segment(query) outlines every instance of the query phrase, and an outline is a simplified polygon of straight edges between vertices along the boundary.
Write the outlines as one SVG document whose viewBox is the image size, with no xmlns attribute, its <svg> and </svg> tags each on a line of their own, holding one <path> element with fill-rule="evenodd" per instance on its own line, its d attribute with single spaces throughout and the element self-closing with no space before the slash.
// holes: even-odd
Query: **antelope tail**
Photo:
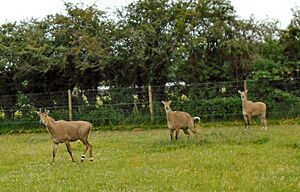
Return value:
<svg viewBox="0 0 300 192">
<path fill-rule="evenodd" d="M 90 129 L 88 134 L 89 136 L 93 128 L 93 125 L 92 126 L 91 122 L 89 127 Z"/>
<path fill-rule="evenodd" d="M 198 120 L 200 123 L 201 118 L 200 120 L 200 117 L 193 117 L 195 122 L 195 120 Z"/>
</svg>

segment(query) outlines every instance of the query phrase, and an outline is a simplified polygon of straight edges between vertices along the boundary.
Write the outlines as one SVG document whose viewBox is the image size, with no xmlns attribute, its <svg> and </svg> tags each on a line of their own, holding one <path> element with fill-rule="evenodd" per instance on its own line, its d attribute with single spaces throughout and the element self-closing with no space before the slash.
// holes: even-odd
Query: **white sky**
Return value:
<svg viewBox="0 0 300 192">
<path fill-rule="evenodd" d="M 268 19 L 275 20 L 273 19 L 279 20 L 281 29 L 282 28 L 286 28 L 287 26 L 290 22 L 293 17 L 293 14 L 291 9 L 295 9 L 297 6 L 300 7 L 300 0 L 231 0 L 232 4 L 234 7 L 236 11 L 237 15 L 238 15 L 242 18 L 248 19 L 248 18 L 252 15 L 252 13 L 257 20 L 263 20 Z"/>
<path fill-rule="evenodd" d="M 64 1 L 75 3 L 82 2 L 86 5 L 91 5 L 96 3 L 99 9 L 104 10 L 108 8 L 112 9 L 119 8 L 123 6 L 127 5 L 135 0 L 3 0 L 0 5 L 0 25 L 6 22 L 10 22 L 19 21 L 26 19 L 35 18 L 39 19 L 43 18 L 47 15 L 63 12 L 64 8 Z M 275 19 L 279 20 L 282 28 L 286 28 L 290 21 L 292 17 L 292 13 L 291 9 L 300 6 L 300 0 L 231 0 L 232 4 L 235 8 L 236 14 L 242 18 L 247 19 L 253 14 L 257 20 L 271 19 Z"/>
</svg>

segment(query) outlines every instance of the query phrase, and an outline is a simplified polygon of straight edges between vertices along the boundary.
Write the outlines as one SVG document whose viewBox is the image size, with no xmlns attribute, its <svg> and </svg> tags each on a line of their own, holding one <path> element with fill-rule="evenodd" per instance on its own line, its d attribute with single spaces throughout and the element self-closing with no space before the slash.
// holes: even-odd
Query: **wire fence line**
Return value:
<svg viewBox="0 0 300 192">
<path fill-rule="evenodd" d="M 173 83 L 167 83 L 164 85 L 147 87 L 149 86 L 135 87 L 116 87 L 100 86 L 96 89 L 80 90 L 78 87 L 70 91 L 71 95 L 66 91 L 42 93 L 19 93 L 15 95 L 4 95 L 0 96 L 0 128 L 7 127 L 29 126 L 33 127 L 38 126 L 38 115 L 34 112 L 43 109 L 48 109 L 54 118 L 69 120 L 71 109 L 72 120 L 87 120 L 92 122 L 96 126 L 135 125 L 144 125 L 165 123 L 165 114 L 161 101 L 166 100 L 172 100 L 172 109 L 189 112 L 192 116 L 200 116 L 203 122 L 211 121 L 242 120 L 242 109 L 241 100 L 237 90 L 243 90 L 245 85 L 243 81 L 229 81 L 231 82 L 199 83 L 187 84 L 183 82 Z M 288 79 L 272 81 L 253 81 L 248 80 L 246 85 L 249 92 L 248 99 L 254 101 L 264 101 L 267 105 L 268 119 L 289 118 L 300 117 L 300 78 L 298 79 Z M 70 110 L 70 98 L 72 105 Z"/>
</svg>

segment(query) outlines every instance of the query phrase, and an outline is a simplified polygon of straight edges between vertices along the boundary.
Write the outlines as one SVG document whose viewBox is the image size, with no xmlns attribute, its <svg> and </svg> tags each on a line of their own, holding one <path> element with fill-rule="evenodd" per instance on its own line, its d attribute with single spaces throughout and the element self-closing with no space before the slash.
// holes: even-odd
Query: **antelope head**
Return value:
<svg viewBox="0 0 300 192">
<path fill-rule="evenodd" d="M 172 111 L 171 107 L 170 106 L 171 102 L 172 103 L 171 99 L 170 101 L 162 101 L 162 102 L 164 106 L 165 111 Z"/>
<path fill-rule="evenodd" d="M 37 112 L 38 116 L 39 114 L 40 119 L 40 123 L 46 125 L 47 126 L 48 125 L 48 121 L 49 119 L 48 118 L 49 110 L 44 111 L 46 112 Z"/>
<path fill-rule="evenodd" d="M 238 90 L 238 92 L 240 95 L 242 100 L 247 100 L 247 94 L 248 90 L 242 91 Z"/>
</svg>

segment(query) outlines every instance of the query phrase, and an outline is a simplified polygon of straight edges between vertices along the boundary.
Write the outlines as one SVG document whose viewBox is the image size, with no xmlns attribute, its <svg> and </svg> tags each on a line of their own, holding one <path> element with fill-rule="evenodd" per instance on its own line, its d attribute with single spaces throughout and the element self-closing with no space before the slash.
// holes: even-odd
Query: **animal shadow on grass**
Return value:
<svg viewBox="0 0 300 192">
<path fill-rule="evenodd" d="M 166 140 L 154 142 L 148 152 L 167 152 L 190 147 L 191 146 L 197 146 L 218 145 L 251 145 L 249 144 L 262 145 L 267 143 L 270 141 L 270 137 L 268 134 L 259 132 L 246 132 L 238 130 L 239 131 L 225 130 L 214 130 L 194 137 L 187 140 L 182 139 L 175 141 Z M 300 148 L 300 144 L 298 144 L 297 147 Z"/>
<path fill-rule="evenodd" d="M 300 150 L 300 142 L 295 142 L 297 143 L 294 143 L 286 145 L 288 148 L 296 149 Z"/>
<path fill-rule="evenodd" d="M 222 131 L 218 130 L 216 130 L 206 135 L 206 139 L 208 140 L 208 143 L 216 144 L 235 145 L 245 145 L 254 144 L 261 145 L 266 143 L 270 141 L 270 137 L 266 133 L 258 132 L 246 132 L 238 130 L 226 130 Z"/>
<path fill-rule="evenodd" d="M 187 141 L 183 140 L 171 140 L 173 141 L 168 140 L 164 140 L 162 141 L 158 141 L 154 142 L 152 146 L 149 148 L 148 152 L 153 153 L 162 153 L 174 151 L 176 150 L 185 148 L 189 146 L 189 143 Z"/>
</svg>

